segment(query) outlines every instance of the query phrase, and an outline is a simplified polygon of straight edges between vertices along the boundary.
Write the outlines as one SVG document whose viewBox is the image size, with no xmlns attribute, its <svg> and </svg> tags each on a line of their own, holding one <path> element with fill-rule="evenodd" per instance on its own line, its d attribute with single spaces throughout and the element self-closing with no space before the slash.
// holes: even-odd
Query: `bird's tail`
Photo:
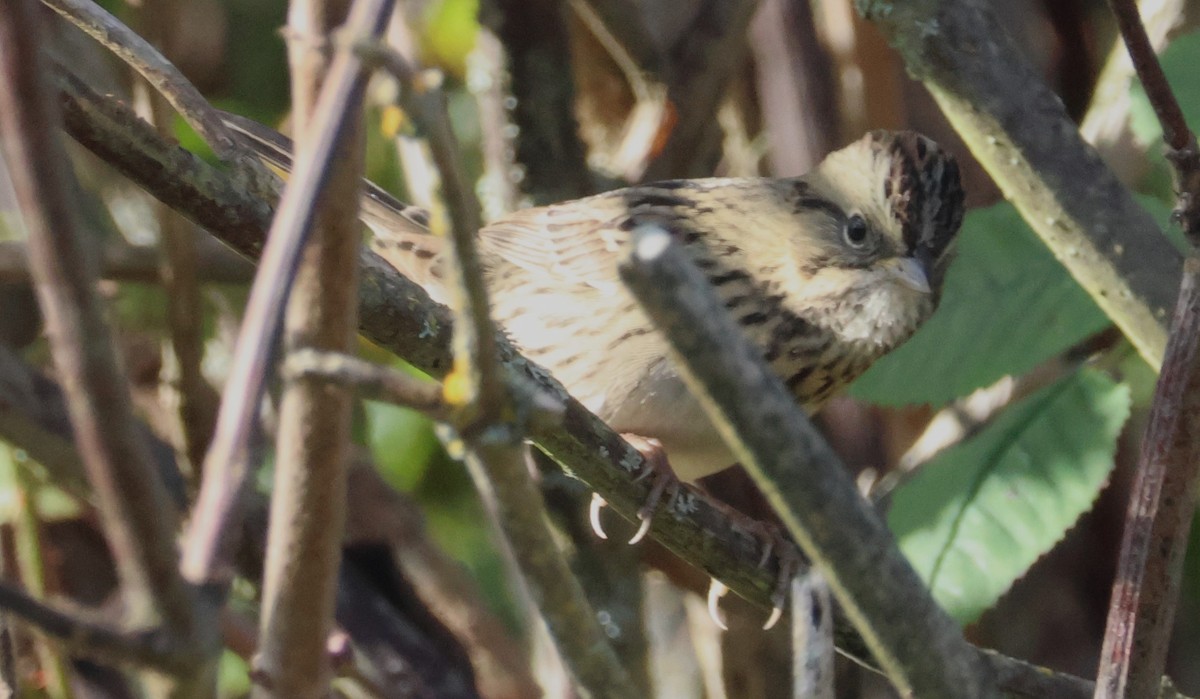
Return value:
<svg viewBox="0 0 1200 699">
<path fill-rule="evenodd" d="M 403 203 L 381 188 L 368 180 L 364 180 L 360 217 L 374 232 L 372 248 L 384 258 L 403 275 L 423 286 L 436 298 L 440 297 L 441 276 L 440 267 L 444 239 L 429 232 L 429 213 L 421 208 Z M 226 112 L 221 114 L 224 122 L 241 142 L 269 166 L 277 170 L 285 177 L 291 173 L 293 166 L 293 141 L 277 131 L 245 117 Z"/>
</svg>

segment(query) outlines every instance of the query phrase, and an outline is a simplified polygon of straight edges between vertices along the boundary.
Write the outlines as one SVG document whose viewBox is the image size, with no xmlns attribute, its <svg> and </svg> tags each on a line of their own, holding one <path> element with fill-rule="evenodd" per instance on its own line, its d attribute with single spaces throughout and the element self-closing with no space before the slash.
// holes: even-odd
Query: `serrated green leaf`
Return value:
<svg viewBox="0 0 1200 699">
<path fill-rule="evenodd" d="M 1073 374 L 1011 406 L 977 436 L 935 457 L 915 478 L 895 491 L 887 522 L 905 553 L 932 590 L 935 598 L 961 623 L 970 623 L 989 607 L 1090 508 L 1111 471 L 1117 438 L 1129 412 L 1129 389 L 1096 371 L 1084 369 Z"/>
<path fill-rule="evenodd" d="M 948 270 L 939 311 L 905 344 L 880 360 L 849 389 L 852 396 L 878 404 L 896 405 L 927 403 L 938 406 L 992 383 L 1006 375 L 1023 373 L 1110 324 L 1108 319 L 1051 254 L 1009 203 L 969 212 L 958 241 L 958 256 Z"/>
</svg>

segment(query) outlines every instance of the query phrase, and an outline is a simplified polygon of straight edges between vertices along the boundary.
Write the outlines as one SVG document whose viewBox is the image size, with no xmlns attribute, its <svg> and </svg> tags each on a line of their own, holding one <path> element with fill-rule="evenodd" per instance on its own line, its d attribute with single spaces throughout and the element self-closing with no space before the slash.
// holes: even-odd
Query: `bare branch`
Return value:
<svg viewBox="0 0 1200 699">
<path fill-rule="evenodd" d="M 154 469 L 146 443 L 133 418 L 131 400 L 94 285 L 93 259 L 77 222 L 77 210 L 69 196 L 69 170 L 59 138 L 59 114 L 48 93 L 42 89 L 43 62 L 38 42 L 39 26 L 34 3 L 24 0 L 13 3 L 0 16 L 0 131 L 24 220 L 29 230 L 30 261 L 46 320 L 56 364 L 65 381 L 69 411 L 85 466 L 100 503 L 101 515 L 125 588 L 133 624 L 164 623 L 166 632 L 198 644 L 200 655 L 212 654 L 211 636 L 201 633 L 205 621 L 198 616 L 194 596 L 177 573 L 174 537 L 178 519 L 162 480 Z"/>
<path fill-rule="evenodd" d="M 1181 269 L 1181 259 L 1148 214 L 1080 136 L 1058 97 L 1050 90 L 1014 46 L 995 16 L 995 9 L 986 3 L 925 0 L 901 3 L 859 0 L 858 10 L 881 29 L 905 59 L 909 72 L 924 82 L 954 126 L 1008 198 L 1077 281 L 1120 328 L 1152 367 L 1159 368 L 1166 345 L 1168 310 L 1172 305 Z"/>
<path fill-rule="evenodd" d="M 529 412 L 517 404 L 500 360 L 496 329 L 489 315 L 485 273 L 474 242 L 481 224 L 478 204 L 459 165 L 460 153 L 441 91 L 428 83 L 397 53 L 376 49 L 376 56 L 400 83 L 402 100 L 407 111 L 428 135 L 430 147 L 442 178 L 452 222 L 449 236 L 447 273 L 455 319 L 454 370 L 447 379 L 446 394 L 456 413 L 451 421 L 465 449 L 465 459 L 477 487 L 506 538 L 532 596 L 567 667 L 588 697 L 634 697 L 633 685 L 607 639 L 579 583 L 571 571 L 548 526 L 544 502 L 529 473 L 518 416 Z"/>
<path fill-rule="evenodd" d="M 134 634 L 123 632 L 103 623 L 86 620 L 78 616 L 51 607 L 7 584 L 0 583 L 0 607 L 49 636 L 58 639 L 69 652 L 87 657 L 140 665 L 159 669 L 172 674 L 189 673 L 202 658 L 195 657 L 196 649 L 190 649 L 173 641 L 161 631 Z"/>
<path fill-rule="evenodd" d="M 104 247 L 100 252 L 100 277 L 118 281 L 145 283 L 160 283 L 164 277 L 159 254 L 152 246 L 117 245 Z M 205 245 L 198 255 L 196 274 L 198 281 L 227 284 L 247 284 L 252 280 L 254 268 L 242 258 L 221 247 Z M 0 284 L 29 282 L 30 276 L 27 246 L 23 242 L 5 241 L 0 243 Z"/>
<path fill-rule="evenodd" d="M 292 83 L 293 113 L 297 128 L 296 179 L 286 187 L 266 251 L 277 237 L 303 243 L 302 257 L 290 253 L 277 267 L 263 266 L 259 282 L 270 282 L 272 275 L 287 297 L 284 352 L 305 348 L 347 353 L 354 344 L 361 226 L 358 221 L 364 154 L 360 118 L 369 70 L 355 53 L 329 41 L 339 20 L 336 4 L 325 0 L 292 0 L 289 7 L 287 34 Z M 281 400 L 260 624 L 260 645 L 255 665 L 257 697 L 316 697 L 328 693 L 332 670 L 326 647 L 333 621 L 346 508 L 346 484 L 351 433 L 352 393 L 346 388 L 301 377 L 285 383 Z M 356 40 L 378 41 L 394 8 L 392 0 L 356 0 L 350 7 L 343 31 Z M 256 341 L 269 348 L 273 343 L 273 329 L 261 335 L 255 325 L 245 325 L 238 350 L 256 353 Z M 262 378 L 256 375 L 257 390 L 248 397 L 257 405 Z M 289 294 L 285 280 L 294 273 L 296 279 Z"/>
<path fill-rule="evenodd" d="M 1131 101 L 1130 86 L 1135 74 L 1129 55 L 1119 35 L 1115 40 L 1094 87 L 1091 104 L 1080 125 L 1080 131 L 1084 138 L 1095 147 L 1119 175 L 1128 178 L 1130 167 L 1124 162 L 1135 158 L 1139 163 L 1146 161 L 1141 147 L 1136 148 L 1129 128 Z M 1142 0 L 1139 7 L 1150 43 L 1156 52 L 1165 49 L 1169 35 L 1182 23 L 1182 14 L 1188 0 Z"/>
<path fill-rule="evenodd" d="M 241 492 L 247 480 L 246 449 L 256 418 L 267 364 L 282 324 L 278 312 L 290 292 L 302 248 L 312 231 L 315 213 L 312 203 L 318 200 L 328 183 L 331 171 L 327 164 L 345 152 L 346 139 L 357 119 L 344 105 L 360 100 L 367 78 L 356 55 L 346 51 L 332 71 L 312 122 L 320 128 L 311 135 L 311 156 L 298 163 L 274 219 L 259 274 L 250 293 L 213 440 L 203 466 L 205 476 L 184 549 L 182 569 L 186 578 L 201 584 L 224 574 L 233 536 L 238 527 Z M 370 7 L 379 19 L 367 15 L 349 30 L 363 37 L 378 36 L 391 3 L 378 0 L 355 6 Z"/>
<path fill-rule="evenodd" d="M 1174 215 L 1182 225 L 1185 234 L 1194 247 L 1200 244 L 1200 149 L 1161 67 L 1140 16 L 1134 0 L 1109 0 L 1109 4 L 1115 16 L 1137 74 L 1143 85 L 1150 103 L 1162 127 L 1164 140 L 1168 148 L 1167 157 L 1175 169 L 1178 202 Z"/>
<path fill-rule="evenodd" d="M 845 468 L 777 377 L 729 316 L 707 282 L 663 228 L 648 226 L 635 230 L 631 256 L 621 265 L 621 276 L 657 326 L 666 335 L 691 390 L 803 550 L 828 580 L 831 591 L 901 695 L 972 698 L 998 696 L 988 670 L 964 639 L 960 627 L 941 609 L 898 548 L 883 522 L 859 494 Z"/>
<path fill-rule="evenodd" d="M 251 259 L 259 255 L 271 214 L 271 206 L 232 184 L 229 177 L 176 146 L 161 141 L 119 103 L 93 93 L 76 80 L 60 75 L 60 92 L 70 134 L 153 195 L 171 204 Z M 646 498 L 649 484 L 633 480 L 642 466 L 642 456 L 569 395 L 544 371 L 501 342 L 501 351 L 509 370 L 561 403 L 563 410 L 559 427 L 543 429 L 531 424 L 529 438 L 569 473 L 602 495 L 613 510 L 632 522 Z M 363 279 L 360 289 L 360 331 L 374 342 L 432 374 L 442 376 L 450 369 L 450 315 L 418 286 L 404 278 L 378 256 L 364 251 L 360 256 Z M 691 514 L 655 518 L 650 535 L 689 562 L 725 583 L 731 590 L 763 608 L 769 608 L 776 580 L 772 572 L 759 567 L 761 544 L 729 520 L 726 509 L 697 494 Z M 1068 699 L 1091 697 L 1091 682 L 1001 657 L 994 664 L 1010 668 L 1009 676 L 1023 677 L 1031 672 Z"/>
<path fill-rule="evenodd" d="M 1126 522 L 1097 680 L 1096 699 L 1151 695 L 1161 687 L 1182 577 L 1182 567 L 1196 506 L 1196 489 L 1200 482 L 1200 315 L 1200 261 L 1195 247 L 1186 262 L 1175 314 L 1141 452 Z M 1200 151 L 1163 72 L 1133 0 L 1109 0 L 1133 63 L 1159 120 L 1177 176 L 1178 202 L 1176 213 L 1192 246 L 1200 245 Z"/>
<path fill-rule="evenodd" d="M 273 179 L 256 160 L 237 145 L 237 141 L 221 121 L 219 114 L 183 75 L 147 41 L 91 0 L 42 0 L 45 4 L 107 48 L 141 74 L 205 140 L 222 161 L 239 164 L 240 175 L 255 186 L 256 191 L 267 192 Z"/>
</svg>

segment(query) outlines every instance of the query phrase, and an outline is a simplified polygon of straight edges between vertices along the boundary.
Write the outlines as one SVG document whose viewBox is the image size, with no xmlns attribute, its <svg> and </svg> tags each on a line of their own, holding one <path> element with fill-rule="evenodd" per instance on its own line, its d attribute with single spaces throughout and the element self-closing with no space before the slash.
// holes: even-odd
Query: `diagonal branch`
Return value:
<svg viewBox="0 0 1200 699">
<path fill-rule="evenodd" d="M 576 577 L 572 573 L 548 523 L 544 501 L 528 470 L 521 416 L 529 411 L 519 404 L 500 360 L 497 331 L 490 317 L 483 265 L 475 244 L 480 225 L 479 206 L 459 164 L 461 158 L 442 91 L 423 83 L 414 69 L 397 53 L 377 50 L 377 56 L 399 82 L 402 104 L 429 136 L 429 144 L 442 179 L 452 221 L 448 242 L 447 274 L 455 320 L 454 343 L 454 371 L 447 377 L 443 392 L 457 410 L 450 423 L 465 447 L 465 460 L 485 504 L 503 532 L 532 597 L 566 665 L 585 696 L 621 698 L 635 695 L 632 683 L 616 655 Z"/>
<path fill-rule="evenodd" d="M 941 609 L 898 548 L 879 516 L 858 493 L 847 471 L 780 380 L 726 312 L 716 294 L 664 228 L 650 225 L 634 231 L 633 251 L 621 267 L 621 276 L 658 328 L 666 335 L 691 390 L 805 553 L 828 581 L 831 591 L 902 696 L 975 698 L 998 696 L 987 666 L 966 642 L 958 625 Z"/>
<path fill-rule="evenodd" d="M 118 102 L 92 93 L 85 85 L 60 72 L 60 97 L 70 135 L 153 195 L 187 215 L 230 246 L 252 259 L 259 257 L 271 213 L 270 205 L 232 184 L 231 178 L 175 145 L 164 142 Z M 568 472 L 601 494 L 613 509 L 633 522 L 650 486 L 634 480 L 642 465 L 641 455 L 569 395 L 547 373 L 501 342 L 501 354 L 510 371 L 563 406 L 561 420 L 553 427 L 530 424 L 529 438 Z M 450 369 L 450 315 L 418 286 L 404 278 L 375 254 L 363 251 L 359 330 L 369 339 L 432 375 L 444 376 Z M 730 522 L 723 507 L 698 494 L 691 514 L 655 518 L 650 535 L 681 557 L 725 583 L 732 591 L 768 610 L 776 576 L 758 566 L 762 552 L 758 541 Z M 1092 683 L 997 656 L 992 667 L 1006 669 L 1004 688 L 1051 686 L 1060 697 L 1079 699 L 1089 697 Z"/>
<path fill-rule="evenodd" d="M 211 582 L 224 574 L 240 519 L 241 493 L 248 479 L 247 448 L 256 420 L 270 354 L 276 345 L 282 320 L 278 312 L 290 293 L 303 247 L 310 237 L 316 213 L 311 203 L 318 200 L 330 180 L 329 162 L 345 148 L 346 138 L 356 119 L 344 106 L 360 99 L 368 78 L 357 56 L 348 51 L 324 88 L 313 122 L 321 127 L 311 134 L 311 157 L 299 161 L 271 226 L 259 273 L 248 300 L 213 439 L 204 463 L 204 478 L 184 549 L 182 569 L 186 578 L 199 584 Z M 350 28 L 361 36 L 378 36 L 384 20 L 372 21 L 370 13 L 359 20 L 364 24 Z M 390 2 L 373 8 L 374 12 L 385 18 Z"/>
<path fill-rule="evenodd" d="M 177 68 L 147 41 L 91 0 L 43 0 L 43 3 L 78 27 L 132 67 L 179 112 L 223 161 L 239 164 L 239 172 L 260 191 L 270 191 L 266 184 L 275 181 L 253 157 L 237 145 L 237 141 L 221 120 L 219 114 Z"/>
<path fill-rule="evenodd" d="M 1188 127 L 1132 0 L 1109 0 L 1133 64 L 1161 124 L 1170 160 L 1175 168 L 1178 197 L 1176 216 L 1193 248 L 1185 267 L 1163 365 L 1154 397 L 1131 496 L 1098 675 L 1096 697 L 1148 696 L 1160 687 L 1177 606 L 1185 556 L 1200 483 L 1200 258 L 1196 246 L 1200 244 L 1200 158 L 1195 137 Z"/>
<path fill-rule="evenodd" d="M 70 417 L 88 475 L 99 500 L 101 517 L 121 575 L 134 624 L 163 624 L 166 632 L 196 643 L 206 655 L 215 649 L 208 634 L 198 635 L 204 629 L 192 593 L 177 572 L 174 537 L 178 521 L 164 484 L 154 470 L 147 445 L 134 420 L 128 387 L 94 284 L 94 261 L 69 194 L 72 185 L 57 126 L 61 116 L 42 83 L 44 63 L 38 41 L 36 4 L 22 0 L 0 12 L 0 132 L 24 221 L 29 230 L 30 262 L 47 323 L 54 359 L 65 384 Z"/>
<path fill-rule="evenodd" d="M 264 266 L 251 294 L 295 275 L 286 308 L 271 309 L 276 324 L 283 315 L 284 352 L 305 348 L 348 353 L 354 344 L 361 227 L 358 220 L 365 146 L 360 121 L 366 82 L 371 72 L 355 53 L 330 41 L 340 19 L 336 4 L 327 0 L 291 0 L 287 30 L 293 109 L 299 137 L 296 156 L 297 178 L 287 185 L 267 248 L 279 241 L 302 241 L 303 254 L 280 259 L 279 267 Z M 347 473 L 350 455 L 352 394 L 348 388 L 299 377 L 283 384 L 263 583 L 263 598 L 254 696 L 318 697 L 328 692 L 333 669 L 325 646 L 332 630 L 347 504 Z M 395 4 L 390 0 L 356 0 L 350 7 L 342 31 L 358 40 L 373 41 L 381 37 Z M 273 344 L 274 327 L 261 332 L 257 325 L 244 325 L 237 350 L 251 352 Z M 249 396 L 250 407 L 257 407 L 261 382 Z M 241 518 L 233 509 L 226 524 L 239 525 Z M 258 416 L 244 413 L 240 418 L 252 423 Z"/>
<path fill-rule="evenodd" d="M 1080 136 L 1058 97 L 1048 88 L 1018 50 L 996 18 L 994 6 L 980 1 L 918 0 L 902 3 L 856 0 L 860 13 L 879 27 L 904 58 L 910 73 L 922 80 L 979 161 L 1063 265 L 1130 340 L 1150 365 L 1159 368 L 1166 345 L 1168 311 L 1172 307 L 1181 271 L 1181 259 L 1148 214 Z"/>
<path fill-rule="evenodd" d="M 69 652 L 87 657 L 125 663 L 135 663 L 173 673 L 186 673 L 197 660 L 193 655 L 195 651 L 184 644 L 180 644 L 161 632 L 127 633 L 103 623 L 85 619 L 80 616 L 54 608 L 7 584 L 0 584 L 0 606 L 15 617 L 60 641 Z"/>
</svg>

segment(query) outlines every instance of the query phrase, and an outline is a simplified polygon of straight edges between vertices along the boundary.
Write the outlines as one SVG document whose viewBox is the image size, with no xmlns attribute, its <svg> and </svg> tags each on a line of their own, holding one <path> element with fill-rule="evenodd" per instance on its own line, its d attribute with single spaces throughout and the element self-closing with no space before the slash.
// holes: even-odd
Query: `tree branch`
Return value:
<svg viewBox="0 0 1200 699">
<path fill-rule="evenodd" d="M 298 246 L 279 259 L 279 266 L 264 265 L 250 295 L 275 285 L 287 298 L 283 343 L 285 353 L 302 347 L 348 353 L 355 342 L 358 276 L 357 253 L 361 244 L 360 205 L 364 152 L 361 118 L 365 88 L 371 72 L 355 52 L 331 39 L 340 22 L 339 4 L 326 0 L 291 0 L 287 30 L 293 111 L 297 131 L 296 176 L 285 188 L 265 255 L 269 257 L 273 243 L 291 241 Z M 281 398 L 260 623 L 260 645 L 255 665 L 257 697 L 317 697 L 328 693 L 333 670 L 326 647 L 333 622 L 346 509 L 347 474 L 351 433 L 352 392 L 344 387 L 300 377 L 284 384 Z M 382 36 L 394 6 L 393 0 L 357 0 L 351 4 L 343 31 L 355 40 L 376 41 Z M 237 348 L 252 354 L 274 345 L 279 308 L 274 308 L 271 328 L 245 324 Z M 261 395 L 263 376 L 249 378 L 255 383 L 248 408 L 256 408 Z M 239 416 L 248 427 L 258 418 L 252 411 Z M 246 445 L 232 442 L 233 454 L 242 453 Z M 239 513 L 231 511 L 231 524 L 240 525 Z M 294 285 L 288 290 L 288 277 L 294 275 Z"/>
<path fill-rule="evenodd" d="M 1185 265 L 1173 322 L 1141 452 L 1128 511 L 1097 680 L 1096 698 L 1148 696 L 1160 688 L 1177 605 L 1185 556 L 1200 483 L 1200 331 L 1200 252 L 1194 247 L 1200 244 L 1200 161 L 1196 141 L 1171 90 L 1132 0 L 1109 0 L 1133 63 L 1162 126 L 1170 160 L 1176 169 L 1178 204 L 1176 214 L 1194 248 Z"/>
<path fill-rule="evenodd" d="M 977 158 L 1059 260 L 1125 334 L 1151 366 L 1159 368 L 1166 345 L 1168 308 L 1172 305 L 1181 270 L 1181 259 L 1151 218 L 1083 140 L 1058 99 L 1015 48 L 989 5 L 979 1 L 921 0 L 899 3 L 876 0 L 857 0 L 859 11 L 882 30 L 904 59 L 911 74 L 922 80 Z"/>
<path fill-rule="evenodd" d="M 38 41 L 39 23 L 33 2 L 21 0 L 0 13 L 0 129 L 14 187 L 29 234 L 30 261 L 58 370 L 64 378 L 69 412 L 88 476 L 99 499 L 101 516 L 124 586 L 132 624 L 162 624 L 167 634 L 196 646 L 203 660 L 186 669 L 194 673 L 179 686 L 186 693 L 204 686 L 203 670 L 215 656 L 215 637 L 197 610 L 196 600 L 177 572 L 174 537 L 178 520 L 162 480 L 153 467 L 147 445 L 134 420 L 125 375 L 119 363 L 94 285 L 93 261 L 70 197 L 69 169 L 59 138 L 60 115 L 48 93 L 42 89 L 43 61 Z"/>
<path fill-rule="evenodd" d="M 613 650 L 578 580 L 574 577 L 548 525 L 544 501 L 528 470 L 521 417 L 530 412 L 517 403 L 500 360 L 496 329 L 490 317 L 484 270 L 475 243 L 480 226 L 479 205 L 459 165 L 460 153 L 441 91 L 418 80 L 418 73 L 395 52 L 376 51 L 379 60 L 400 83 L 402 104 L 429 137 L 429 145 L 442 179 L 452 223 L 449 235 L 447 275 L 455 321 L 454 369 L 445 382 L 443 393 L 456 410 L 450 421 L 465 448 L 465 460 L 484 501 L 505 536 L 525 582 L 568 669 L 586 696 L 621 698 L 635 695 L 629 678 Z"/>
<path fill-rule="evenodd" d="M 70 134 L 130 179 L 211 231 L 216 236 L 251 259 L 259 257 L 271 213 L 270 205 L 234 185 L 228 176 L 178 147 L 161 140 L 119 103 L 95 94 L 78 81 L 60 74 L 60 96 Z M 501 342 L 501 354 L 509 370 L 564 406 L 557 428 L 530 426 L 529 438 L 571 475 L 602 495 L 613 510 L 633 522 L 648 493 L 649 483 L 634 481 L 643 464 L 641 455 L 569 395 L 550 375 Z M 450 315 L 418 286 L 404 278 L 378 256 L 365 251 L 360 256 L 361 271 L 359 329 L 367 338 L 437 377 L 450 370 Z M 761 608 L 769 609 L 776 576 L 758 566 L 762 551 L 757 540 L 730 522 L 724 508 L 697 494 L 690 513 L 655 518 L 650 533 L 657 541 Z M 1068 699 L 1091 697 L 1091 682 L 1037 668 L 1036 672 Z M 1014 673 L 1022 674 L 1020 662 L 1005 658 L 995 662 L 1017 664 Z"/>
<path fill-rule="evenodd" d="M 240 495 L 248 479 L 247 446 L 256 418 L 270 355 L 275 346 L 282 321 L 278 312 L 291 292 L 302 248 L 311 235 L 316 214 L 312 203 L 319 200 L 329 183 L 332 159 L 347 152 L 346 139 L 357 120 L 345 106 L 360 101 L 368 76 L 362 69 L 360 57 L 347 51 L 331 74 L 313 119 L 310 156 L 297 162 L 271 226 L 258 276 L 250 293 L 213 440 L 205 459 L 203 484 L 184 548 L 182 569 L 186 578 L 202 585 L 224 576 L 234 535 L 240 523 Z M 391 5 L 387 0 L 373 0 L 346 30 L 360 37 L 379 37 Z M 252 246 L 261 245 L 261 237 Z"/>
<path fill-rule="evenodd" d="M 254 191 L 265 193 L 269 191 L 274 180 L 254 157 L 238 146 L 235 138 L 221 120 L 219 113 L 179 71 L 147 41 L 91 0 L 42 0 L 42 2 L 100 43 L 133 68 L 154 87 L 205 141 L 223 161 L 237 164 L 240 175 L 253 186 Z"/>
<path fill-rule="evenodd" d="M 69 653 L 120 663 L 133 663 L 158 669 L 171 674 L 189 673 L 202 658 L 196 657 L 198 649 L 179 643 L 160 631 L 127 634 L 106 624 L 83 619 L 74 614 L 56 609 L 7 584 L 0 583 L 0 608 L 52 638 L 58 639 Z"/>
<path fill-rule="evenodd" d="M 621 276 L 657 326 L 666 336 L 689 387 L 810 560 L 828 581 L 831 591 L 901 695 L 969 698 L 998 696 L 988 669 L 964 639 L 960 628 L 935 602 L 923 582 L 896 546 L 884 523 L 857 491 L 846 469 L 786 389 L 727 313 L 704 277 L 662 227 L 649 226 L 634 230 L 632 253 L 621 265 Z"/>
<path fill-rule="evenodd" d="M 160 263 L 160 255 L 152 246 L 112 245 L 100 249 L 99 277 L 118 281 L 142 283 L 160 283 L 164 276 Z M 235 284 L 248 284 L 252 280 L 254 268 L 242 258 L 230 252 L 222 246 L 205 246 L 198 253 L 196 276 L 201 283 Z M 31 281 L 27 246 L 24 242 L 5 241 L 0 243 L 0 284 L 21 283 Z"/>
</svg>

